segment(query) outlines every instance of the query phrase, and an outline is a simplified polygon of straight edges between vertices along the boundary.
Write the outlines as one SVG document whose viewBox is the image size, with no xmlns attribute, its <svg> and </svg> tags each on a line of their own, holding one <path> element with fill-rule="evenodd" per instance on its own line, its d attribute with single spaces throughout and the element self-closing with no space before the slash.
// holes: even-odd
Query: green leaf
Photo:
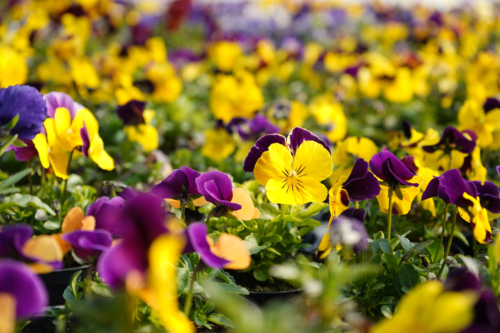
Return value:
<svg viewBox="0 0 500 333">
<path fill-rule="evenodd" d="M 279 235 L 275 234 L 265 238 L 265 242 L 266 241 L 270 243 L 274 243 L 281 242 L 283 238 Z"/>
<path fill-rule="evenodd" d="M 397 235 L 398 239 L 400 240 L 401 244 L 404 249 L 404 250 L 408 250 L 412 247 L 411 243 L 407 238 L 403 236 Z"/>
<path fill-rule="evenodd" d="M 93 292 L 99 295 L 107 297 L 113 297 L 113 295 L 107 286 L 103 284 L 99 283 L 92 282 L 91 288 Z"/>
<path fill-rule="evenodd" d="M 227 292 L 233 294 L 248 295 L 249 293 L 249 291 L 243 287 L 237 285 L 222 283 L 220 283 L 216 286 L 222 291 Z"/>
<path fill-rule="evenodd" d="M 399 283 L 400 281 L 402 291 L 406 293 L 407 292 L 412 288 L 419 283 L 420 277 L 419 279 L 419 274 L 413 266 L 412 264 L 406 263 L 401 266 L 399 276 Z"/>
<path fill-rule="evenodd" d="M 425 248 L 433 243 L 433 240 L 428 240 L 421 243 L 417 244 L 413 247 L 415 254 L 417 254 L 424 250 Z"/>
<path fill-rule="evenodd" d="M 383 238 L 382 239 L 378 239 L 374 241 L 371 243 L 371 247 L 374 253 L 379 254 L 383 253 L 387 253 L 392 254 L 392 249 L 390 244 L 387 239 Z"/>
<path fill-rule="evenodd" d="M 215 313 L 213 313 L 208 317 L 208 321 L 212 322 L 218 325 L 227 327 L 231 328 L 235 328 L 235 326 L 233 322 L 228 318 L 221 314 Z"/>
<path fill-rule="evenodd" d="M 189 278 L 190 272 L 187 267 L 178 267 L 177 270 L 178 293 L 182 294 L 186 293 L 186 289 L 188 285 Z"/>
<path fill-rule="evenodd" d="M 3 190 L 0 190 L 0 195 L 6 195 L 20 192 L 20 188 L 16 187 L 10 187 Z"/>
<path fill-rule="evenodd" d="M 377 232 L 374 237 L 374 240 L 381 239 L 383 239 L 385 237 L 383 231 L 381 231 L 381 230 Z"/>
<path fill-rule="evenodd" d="M 58 221 L 49 221 L 51 220 L 44 222 L 44 228 L 48 230 L 57 230 L 61 227 L 61 223 Z"/>
<path fill-rule="evenodd" d="M 9 131 L 13 129 L 17 124 L 19 120 L 19 114 L 15 114 L 17 115 L 11 119 L 8 123 L 2 126 L 2 129 L 8 130 Z"/>
<path fill-rule="evenodd" d="M 63 293 L 63 297 L 66 302 L 66 303 L 70 308 L 75 306 L 75 305 L 77 301 L 74 295 L 71 290 L 71 288 L 72 287 L 68 286 Z"/>
<path fill-rule="evenodd" d="M 243 242 L 249 251 L 251 255 L 259 252 L 262 250 L 267 248 L 271 246 L 271 243 L 265 243 L 262 245 L 258 245 L 258 241 L 253 233 L 245 238 Z"/>
<path fill-rule="evenodd" d="M 383 316 L 389 319 L 393 318 L 392 317 L 392 307 L 389 305 L 383 305 L 381 308 L 381 312 Z"/>
<path fill-rule="evenodd" d="M 236 283 L 234 277 L 229 273 L 223 270 L 220 270 L 217 277 L 218 278 L 226 282 L 226 283 L 235 285 Z"/>
<path fill-rule="evenodd" d="M 24 208 L 29 206 L 32 207 L 39 208 L 44 210 L 51 215 L 55 216 L 57 214 L 48 205 L 43 202 L 36 196 L 24 195 L 18 193 L 4 198 L 2 203 L 0 205 L 0 212 L 4 212 L 11 207 L 22 207 Z"/>
<path fill-rule="evenodd" d="M 2 190 L 9 186 L 13 185 L 26 176 L 33 171 L 32 170 L 31 168 L 26 168 L 28 169 L 25 169 L 12 175 L 0 183 L 0 190 Z"/>
<path fill-rule="evenodd" d="M 328 207 L 328 203 L 311 203 L 306 209 L 306 210 L 299 212 L 296 216 L 296 217 L 301 218 L 306 218 L 314 216 L 318 214 L 323 210 Z"/>
<path fill-rule="evenodd" d="M 270 220 L 279 215 L 280 213 L 278 206 L 276 204 L 268 203 L 264 203 L 266 204 L 261 204 L 258 208 L 260 212 L 260 216 L 259 219 L 268 220 Z"/>
<path fill-rule="evenodd" d="M 400 187 L 399 186 L 395 189 L 395 193 L 397 197 L 399 200 L 403 200 L 403 194 Z"/>
<path fill-rule="evenodd" d="M 0 156 L 2 156 L 5 152 L 17 139 L 18 135 L 17 134 L 15 135 L 5 142 L 0 146 Z"/>
<path fill-rule="evenodd" d="M 387 253 L 382 254 L 382 258 L 383 262 L 387 265 L 388 272 L 392 274 L 396 274 L 398 269 L 399 261 L 398 257 L 396 255 Z"/>
<path fill-rule="evenodd" d="M 427 248 L 428 252 L 429 252 L 431 257 L 431 261 L 439 262 L 442 257 L 443 259 L 444 253 L 444 247 L 441 245 L 439 248 L 439 239 L 436 237 L 431 237 L 428 239 L 433 241 L 432 244 L 428 245 Z"/>
<path fill-rule="evenodd" d="M 254 278 L 258 280 L 259 281 L 267 281 L 269 278 L 270 277 L 269 272 L 269 268 L 267 265 L 263 265 L 254 269 L 253 272 Z"/>
</svg>

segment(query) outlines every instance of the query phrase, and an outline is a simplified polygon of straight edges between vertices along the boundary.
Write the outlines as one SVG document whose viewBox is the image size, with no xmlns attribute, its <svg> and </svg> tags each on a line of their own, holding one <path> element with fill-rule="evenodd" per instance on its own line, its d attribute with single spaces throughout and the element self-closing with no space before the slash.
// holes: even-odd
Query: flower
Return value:
<svg viewBox="0 0 500 333">
<path fill-rule="evenodd" d="M 271 202 L 295 205 L 300 205 L 310 202 L 324 202 L 328 193 L 326 187 L 320 182 L 330 175 L 333 166 L 329 147 L 321 139 L 304 129 L 297 127 L 292 130 L 287 141 L 283 136 L 275 134 L 267 135 L 260 138 L 252 148 L 244 162 L 244 171 L 253 172 L 258 183 L 266 187 L 268 197 Z"/>
<path fill-rule="evenodd" d="M 189 225 L 187 230 L 188 242 L 184 251 L 185 252 L 197 251 L 204 263 L 210 267 L 217 269 L 225 268 L 230 269 L 245 269 L 249 267 L 251 262 L 250 254 L 242 239 L 234 235 L 228 234 L 221 234 L 215 244 L 210 236 L 207 235 L 207 224 L 195 222 Z"/>
<path fill-rule="evenodd" d="M 98 133 L 98 127 L 87 127 L 87 125 L 84 121 L 84 126 L 80 129 L 80 133 L 82 141 L 82 152 L 85 157 L 90 157 L 101 169 L 110 171 L 114 169 L 114 161 L 108 153 L 104 149 L 104 144 L 102 139 Z"/>
<path fill-rule="evenodd" d="M 130 141 L 139 143 L 146 152 L 152 151 L 158 148 L 159 141 L 157 128 L 151 124 L 156 112 L 148 109 L 144 110 L 142 109 L 146 104 L 133 100 L 123 106 L 118 108 L 118 114 L 125 124 L 124 129 L 128 139 Z"/>
<path fill-rule="evenodd" d="M 111 247 L 112 241 L 112 235 L 107 231 L 103 230 L 87 231 L 82 230 L 78 231 L 75 231 L 71 233 L 68 233 L 62 236 L 62 239 L 71 244 L 74 252 L 76 256 L 86 261 L 92 261 L 98 257 L 102 252 L 107 250 Z"/>
<path fill-rule="evenodd" d="M 237 59 L 242 55 L 242 50 L 237 42 L 225 41 L 221 41 L 212 45 L 209 50 L 209 55 L 212 61 L 214 61 L 218 69 L 224 72 L 228 72 L 232 70 L 235 64 Z"/>
<path fill-rule="evenodd" d="M 125 125 L 132 125 L 145 124 L 144 115 L 143 115 L 146 104 L 145 102 L 134 100 L 132 100 L 123 105 L 118 105 L 117 110 L 117 115 L 121 118 Z"/>
<path fill-rule="evenodd" d="M 34 238 L 32 226 L 21 224 L 15 225 L 7 225 L 0 230 L 0 258 L 8 258 L 17 259 L 27 263 L 31 269 L 38 273 L 47 273 L 55 269 L 59 269 L 63 267 L 62 258 L 63 260 L 63 253 L 59 245 L 55 239 L 48 235 L 40 235 Z"/>
<path fill-rule="evenodd" d="M 232 189 L 232 183 L 229 176 L 219 171 L 211 171 L 205 173 L 195 179 L 197 187 L 199 193 L 204 196 L 205 200 L 215 205 L 216 205 L 214 216 L 221 216 L 227 213 L 242 220 L 249 220 L 260 215 L 259 211 L 255 207 L 251 198 L 246 189 L 240 188 Z"/>
<path fill-rule="evenodd" d="M 349 208 L 333 219 L 328 225 L 329 231 L 324 236 L 318 246 L 316 254 L 319 259 L 323 259 L 327 257 L 333 247 L 336 247 L 339 251 L 344 245 L 356 251 L 363 251 L 368 245 L 368 235 L 363 223 L 365 215 L 365 211 L 362 209 Z"/>
<path fill-rule="evenodd" d="M 27 319 L 43 313 L 48 305 L 48 295 L 44 285 L 39 276 L 35 274 L 24 264 L 11 260 L 0 259 L 0 309 L 3 309 L 0 313 L 0 326 L 4 332 L 15 332 L 15 319 Z"/>
<path fill-rule="evenodd" d="M 208 203 L 199 192 L 197 187 L 196 180 L 201 174 L 194 170 L 184 166 L 180 169 L 175 170 L 164 180 L 152 188 L 151 192 L 166 200 L 171 205 L 175 208 L 180 208 L 181 202 L 187 205 L 191 202 L 196 206 L 202 206 Z"/>
<path fill-rule="evenodd" d="M 47 109 L 46 104 L 41 94 L 35 88 L 25 85 L 22 86 L 16 85 L 0 89 L 0 127 L 6 125 L 10 122 L 17 116 L 19 117 L 16 125 L 9 131 L 10 135 L 18 135 L 19 138 L 31 140 L 42 130 L 43 123 L 47 115 Z"/>
<path fill-rule="evenodd" d="M 108 222 L 118 227 L 117 231 L 123 238 L 120 243 L 108 250 L 102 253 L 98 260 L 97 267 L 99 274 L 107 284 L 116 289 L 124 286 L 128 275 L 134 272 L 142 278 L 145 274 L 149 266 L 148 253 L 150 246 L 157 237 L 166 233 L 168 230 L 165 224 L 167 214 L 162 206 L 163 200 L 155 195 L 139 193 L 127 200 L 125 205 L 112 216 L 117 222 Z"/>
<path fill-rule="evenodd" d="M 348 208 L 350 202 L 354 202 L 366 200 L 370 200 L 377 196 L 380 192 L 380 186 L 377 179 L 368 170 L 368 163 L 360 157 L 355 162 L 351 174 L 347 177 L 342 175 L 333 187 L 330 189 L 329 194 L 330 211 L 331 215 L 330 222 Z"/>
<path fill-rule="evenodd" d="M 205 136 L 206 140 L 204 145 L 201 150 L 201 154 L 209 158 L 214 161 L 222 161 L 228 158 L 234 151 L 236 149 L 235 142 L 232 136 L 228 133 L 226 129 L 221 127 L 212 129 L 205 132 Z"/>
<path fill-rule="evenodd" d="M 308 107 L 299 101 L 294 100 L 290 102 L 288 101 L 279 101 L 271 104 L 265 112 L 267 118 L 272 120 L 280 129 L 280 133 L 283 134 L 288 132 L 292 130 L 293 128 L 302 126 L 305 120 L 309 115 L 309 111 Z"/>
<path fill-rule="evenodd" d="M 38 156 L 38 152 L 35 147 L 33 143 L 33 141 L 24 139 L 18 139 L 21 141 L 27 146 L 23 147 L 18 147 L 11 145 L 11 146 L 7 148 L 7 151 L 13 150 L 15 153 L 15 157 L 17 161 L 21 161 L 22 162 L 27 161 L 37 156 Z"/>
<path fill-rule="evenodd" d="M 125 200 L 119 196 L 111 198 L 103 196 L 99 198 L 92 204 L 87 208 L 87 217 L 93 217 L 95 220 L 95 229 L 103 230 L 107 230 L 109 232 L 115 237 L 119 236 L 119 223 L 121 222 L 114 217 L 118 214 L 120 210 L 125 204 Z"/>
<path fill-rule="evenodd" d="M 64 219 L 61 226 L 61 233 L 59 234 L 52 235 L 56 240 L 59 244 L 64 254 L 65 254 L 71 250 L 71 244 L 64 240 L 63 237 L 66 234 L 76 231 L 80 230 L 93 231 L 96 226 L 96 221 L 93 216 L 89 216 L 85 217 L 83 210 L 79 207 L 73 207 L 67 214 Z"/>
<path fill-rule="evenodd" d="M 430 333 L 451 332 L 449 333 L 459 332 L 471 324 L 473 320 L 473 307 L 477 297 L 472 293 L 465 293 L 449 291 L 444 291 L 443 284 L 437 281 L 427 281 L 416 286 L 407 294 L 403 296 L 392 318 L 390 319 L 385 318 L 371 328 L 370 333 L 395 332 L 410 332 L 417 331 Z"/>
<path fill-rule="evenodd" d="M 65 108 L 70 112 L 71 119 L 75 119 L 77 112 L 81 109 L 86 108 L 80 104 L 76 102 L 68 95 L 64 93 L 60 92 L 49 92 L 42 97 L 46 100 L 47 110 L 47 115 L 51 118 L 55 118 L 55 115 L 57 108 Z"/>
<path fill-rule="evenodd" d="M 466 130 L 473 130 L 478 137 L 477 144 L 482 148 L 489 147 L 493 142 L 493 132 L 500 130 L 500 109 L 496 108 L 487 111 L 476 101 L 472 99 L 468 99 L 464 103 L 458 113 L 459 128 L 461 131 Z M 493 104 L 492 100 L 485 102 L 487 107 Z"/>
<path fill-rule="evenodd" d="M 344 139 L 347 132 L 347 120 L 344 114 L 342 106 L 340 103 L 335 101 L 330 97 L 326 95 L 318 96 L 312 100 L 309 106 L 311 113 L 315 118 L 319 125 L 324 126 L 325 130 L 322 132 L 330 142 L 336 142 Z"/>
<path fill-rule="evenodd" d="M 354 162 L 358 157 L 368 161 L 377 153 L 378 149 L 374 142 L 370 139 L 365 137 L 349 137 L 344 140 L 337 142 L 336 146 L 332 153 L 332 157 L 334 169 L 330 178 L 332 184 L 335 184 L 342 175 L 348 176 L 352 171 Z"/>
<path fill-rule="evenodd" d="M 251 140 L 254 137 L 259 137 L 263 135 L 279 133 L 279 128 L 271 123 L 264 115 L 258 114 L 251 119 L 241 118 L 233 118 L 226 127 L 230 130 L 230 132 L 236 131 L 239 135 L 242 140 L 245 141 Z"/>
</svg>

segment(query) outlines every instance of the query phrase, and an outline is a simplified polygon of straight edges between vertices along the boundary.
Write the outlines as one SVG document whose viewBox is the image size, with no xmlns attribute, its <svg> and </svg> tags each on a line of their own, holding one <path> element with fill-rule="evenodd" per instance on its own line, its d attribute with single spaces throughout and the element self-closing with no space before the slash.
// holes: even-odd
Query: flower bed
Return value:
<svg viewBox="0 0 500 333">
<path fill-rule="evenodd" d="M 7 1 L 0 15 L 0 330 L 4 332 L 418 332 L 495 332 L 499 331 L 500 243 L 496 238 L 500 205 L 500 104 L 499 7 L 482 2 L 443 12 L 418 6 L 412 8 L 315 2 L 273 1 L 220 3 L 179 0 L 164 2 L 84 1 L 23 1 Z"/>
</svg>

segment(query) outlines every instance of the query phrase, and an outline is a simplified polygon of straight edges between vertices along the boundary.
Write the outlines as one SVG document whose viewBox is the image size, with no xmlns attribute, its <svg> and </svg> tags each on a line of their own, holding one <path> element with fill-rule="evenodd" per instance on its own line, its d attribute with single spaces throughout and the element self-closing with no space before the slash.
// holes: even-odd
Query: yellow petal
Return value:
<svg viewBox="0 0 500 333">
<path fill-rule="evenodd" d="M 97 120 L 93 114 L 89 110 L 85 108 L 86 109 L 80 109 L 77 113 L 71 124 L 72 131 L 79 134 L 81 128 L 85 125 L 87 129 L 90 139 L 96 134 L 97 134 L 99 129 Z"/>
<path fill-rule="evenodd" d="M 335 184 L 329 191 L 329 200 L 330 212 L 331 216 L 328 225 L 328 229 L 333 219 L 333 218 L 337 217 L 344 211 L 349 207 L 349 196 L 347 191 L 341 187 L 347 178 L 346 176 L 342 175 Z"/>
<path fill-rule="evenodd" d="M 432 320 L 429 323 L 428 332 L 459 332 L 469 326 L 473 320 L 474 316 L 473 307 L 477 300 L 477 296 L 473 293 L 461 292 L 446 292 L 439 296 L 433 306 L 435 310 Z"/>
<path fill-rule="evenodd" d="M 29 257 L 38 259 L 47 262 L 62 261 L 64 255 L 62 250 L 60 246 L 55 238 L 48 235 L 41 235 L 34 238 L 29 239 L 23 246 L 23 254 Z M 47 268 L 50 271 L 52 268 L 49 266 L 41 264 L 35 264 L 31 267 L 40 272 L 47 272 Z"/>
<path fill-rule="evenodd" d="M 247 190 L 243 188 L 237 188 L 232 191 L 233 198 L 232 196 L 231 202 L 239 204 L 243 207 L 239 210 L 234 211 L 230 213 L 237 218 L 244 221 L 251 220 L 255 213 L 255 208 L 252 200 Z"/>
<path fill-rule="evenodd" d="M 68 167 L 68 161 L 69 157 L 67 153 L 63 152 L 51 152 L 49 155 L 49 161 L 56 175 L 57 176 L 63 179 L 67 179 L 68 177 L 67 171 Z"/>
<path fill-rule="evenodd" d="M 320 243 L 317 248 L 316 255 L 319 259 L 323 259 L 326 258 L 331 251 L 333 247 L 333 246 L 330 239 L 330 232 L 327 232 L 323 237 Z"/>
<path fill-rule="evenodd" d="M 392 215 L 406 215 L 410 211 L 412 202 L 419 193 L 420 191 L 419 187 L 408 187 L 406 188 L 401 188 L 401 190 L 403 197 L 402 199 L 398 198 L 395 192 L 393 192 L 393 196 Z M 389 207 L 388 186 L 381 185 L 381 189 L 380 193 L 377 197 L 381 211 L 385 213 L 389 213 Z M 416 182 L 420 183 L 422 177 L 415 176 L 408 182 Z"/>
<path fill-rule="evenodd" d="M 68 109 L 63 107 L 58 107 L 55 111 L 54 119 L 56 132 L 59 137 L 64 137 L 67 133 L 68 129 L 70 129 L 71 121 L 71 115 Z"/>
<path fill-rule="evenodd" d="M 294 170 L 301 179 L 321 181 L 327 178 L 332 174 L 333 164 L 331 156 L 327 149 L 317 142 L 311 141 L 305 141 L 300 145 L 295 154 L 293 165 Z"/>
<path fill-rule="evenodd" d="M 0 333 L 14 333 L 16 324 L 16 299 L 9 294 L 5 293 L 0 293 Z"/>
<path fill-rule="evenodd" d="M 185 245 L 186 240 L 179 235 L 162 235 L 155 239 L 150 248 L 149 255 L 150 268 L 149 269 L 149 285 L 153 291 L 156 298 L 156 302 L 151 302 L 149 305 L 154 307 L 168 332 L 173 333 L 193 333 L 195 332 L 193 323 L 179 310 L 177 290 L 177 265 Z"/>
<path fill-rule="evenodd" d="M 266 189 L 268 198 L 271 202 L 276 203 L 295 205 L 301 205 L 310 202 L 323 202 L 326 198 L 328 194 L 327 188 L 320 182 L 313 180 L 300 180 L 300 184 L 296 178 L 292 177 L 287 180 L 279 179 L 271 179 L 267 182 Z"/>
<path fill-rule="evenodd" d="M 44 134 L 40 133 L 38 134 L 37 134 L 33 140 L 33 143 L 35 147 L 38 152 L 41 164 L 47 170 L 50 166 L 48 158 L 48 151 L 47 138 Z"/>
<path fill-rule="evenodd" d="M 197 199 L 193 200 L 193 204 L 197 207 L 200 207 L 205 205 L 208 204 L 208 200 L 207 202 L 206 199 L 202 196 Z"/>
<path fill-rule="evenodd" d="M 263 153 L 259 159 L 258 159 L 254 169 L 254 174 L 258 183 L 264 186 L 267 184 L 270 179 L 275 178 L 285 177 L 290 174 L 292 166 L 292 157 L 288 148 L 279 143 L 275 143 L 269 146 L 269 150 Z"/>
<path fill-rule="evenodd" d="M 104 146 L 103 141 L 98 134 L 95 134 L 89 148 L 89 155 L 92 159 L 101 169 L 110 171 L 114 169 L 115 165 L 114 166 L 114 161 L 108 153 L 104 150 Z"/>
<path fill-rule="evenodd" d="M 56 125 L 55 120 L 51 118 L 47 118 L 44 122 L 44 126 L 46 131 L 47 141 L 49 147 L 52 147 L 57 144 L 57 138 Z"/>
<path fill-rule="evenodd" d="M 260 216 L 260 212 L 258 208 L 254 208 L 254 214 L 252 218 L 253 219 L 258 219 Z"/>
<path fill-rule="evenodd" d="M 207 235 L 207 242 L 209 243 L 210 247 L 212 253 L 227 260 L 231 262 L 224 267 L 228 269 L 240 270 L 245 269 L 249 267 L 251 263 L 251 259 L 250 254 L 242 239 L 237 236 L 230 234 L 221 234 L 215 244 L 215 246 L 211 237 Z"/>
<path fill-rule="evenodd" d="M 169 204 L 174 208 L 175 208 L 179 209 L 180 207 L 180 201 L 178 200 L 169 199 L 165 199 L 168 204 Z"/>
</svg>

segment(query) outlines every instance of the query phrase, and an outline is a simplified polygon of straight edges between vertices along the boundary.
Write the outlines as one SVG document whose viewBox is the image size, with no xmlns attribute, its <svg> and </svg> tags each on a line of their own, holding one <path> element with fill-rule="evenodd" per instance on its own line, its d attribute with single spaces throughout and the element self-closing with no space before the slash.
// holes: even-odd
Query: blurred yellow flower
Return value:
<svg viewBox="0 0 500 333">
<path fill-rule="evenodd" d="M 223 128 L 215 128 L 217 129 L 212 129 L 205 132 L 205 143 L 201 150 L 201 154 L 209 158 L 214 161 L 220 161 L 224 160 L 232 154 L 236 148 L 236 145 L 233 137 Z"/>
<path fill-rule="evenodd" d="M 378 149 L 374 142 L 370 139 L 365 137 L 349 137 L 344 140 L 337 143 L 332 155 L 334 169 L 330 178 L 331 184 L 335 184 L 342 175 L 349 176 L 352 170 L 354 163 L 357 158 L 361 158 L 368 162 L 378 151 Z"/>
<path fill-rule="evenodd" d="M 144 122 L 143 124 L 124 126 L 124 130 L 126 134 L 129 141 L 135 142 L 139 143 L 146 152 L 150 152 L 158 148 L 159 141 L 158 132 L 155 126 L 151 125 L 151 123 L 155 115 L 155 111 L 151 110 L 144 110 L 143 114 Z"/>
<path fill-rule="evenodd" d="M 310 103 L 309 108 L 311 113 L 319 124 L 325 128 L 322 132 L 328 139 L 330 142 L 334 143 L 343 139 L 347 132 L 347 120 L 344 114 L 342 105 L 331 97 L 327 95 L 321 95 L 314 98 Z"/>
</svg>

